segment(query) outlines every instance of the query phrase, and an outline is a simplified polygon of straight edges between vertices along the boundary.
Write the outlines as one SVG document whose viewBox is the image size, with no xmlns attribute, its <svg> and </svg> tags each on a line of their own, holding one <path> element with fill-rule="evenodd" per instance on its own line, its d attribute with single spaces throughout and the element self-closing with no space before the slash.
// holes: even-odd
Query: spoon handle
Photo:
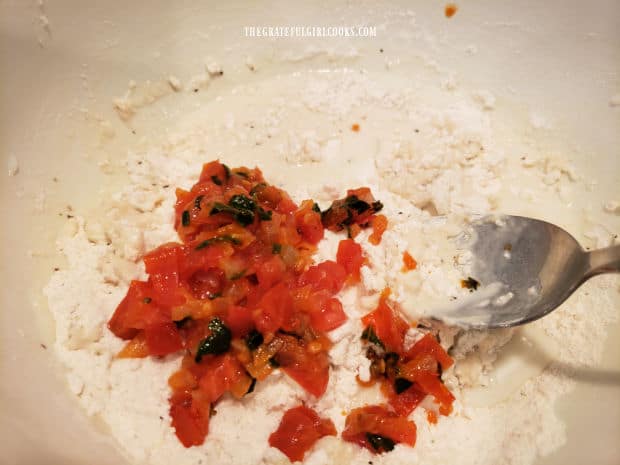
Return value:
<svg viewBox="0 0 620 465">
<path fill-rule="evenodd" d="M 589 264 L 589 268 L 585 276 L 589 277 L 603 273 L 616 272 L 620 272 L 620 244 L 605 248 L 594 250 L 587 253 Z"/>
</svg>

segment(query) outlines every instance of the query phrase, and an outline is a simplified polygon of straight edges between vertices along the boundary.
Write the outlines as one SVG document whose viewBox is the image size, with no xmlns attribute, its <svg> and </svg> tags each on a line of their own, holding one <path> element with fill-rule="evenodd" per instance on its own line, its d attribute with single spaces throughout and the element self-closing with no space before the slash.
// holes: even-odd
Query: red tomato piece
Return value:
<svg viewBox="0 0 620 465">
<path fill-rule="evenodd" d="M 286 271 L 286 266 L 282 260 L 278 255 L 274 255 L 274 256 L 262 262 L 257 266 L 256 275 L 260 287 L 265 290 L 270 288 L 283 279 Z"/>
<path fill-rule="evenodd" d="M 425 398 L 427 394 L 423 391 L 414 383 L 404 391 L 399 394 L 395 391 L 394 382 L 389 379 L 385 379 L 382 383 L 381 390 L 386 397 L 389 404 L 398 415 L 406 418 L 419 404 Z"/>
<path fill-rule="evenodd" d="M 362 322 L 365 327 L 372 326 L 376 335 L 385 346 L 386 351 L 401 353 L 403 352 L 404 336 L 409 327 L 406 321 L 395 312 L 387 303 L 386 297 L 382 295 L 377 308 L 362 318 Z"/>
<path fill-rule="evenodd" d="M 383 405 L 370 405 L 355 409 L 350 412 L 345 421 L 345 428 L 342 434 L 343 440 L 355 443 L 366 448 L 374 453 L 379 453 L 384 451 L 373 447 L 369 441 L 368 435 L 377 435 L 383 438 L 387 438 L 394 443 L 403 443 L 414 447 L 416 440 L 416 426 L 414 422 L 400 416 Z"/>
<path fill-rule="evenodd" d="M 208 402 L 214 403 L 226 392 L 230 390 L 239 380 L 245 377 L 245 371 L 243 367 L 232 354 L 228 353 L 220 356 L 215 356 L 205 357 L 201 363 L 204 367 L 204 373 L 199 381 L 199 388 Z"/>
<path fill-rule="evenodd" d="M 428 333 L 413 345 L 404 355 L 403 360 L 411 360 L 415 359 L 421 355 L 426 354 L 432 356 L 437 362 L 441 364 L 442 369 L 445 370 L 452 366 L 453 360 L 441 346 L 432 334 Z"/>
<path fill-rule="evenodd" d="M 327 353 L 322 350 L 316 353 L 311 353 L 305 343 L 292 336 L 280 336 L 285 342 L 284 346 L 277 354 L 275 358 L 280 365 L 284 372 L 304 388 L 304 389 L 318 398 L 322 396 L 326 390 L 329 379 L 329 361 Z"/>
<path fill-rule="evenodd" d="M 442 382 L 436 373 L 429 372 L 425 371 L 426 372 L 420 372 L 416 377 L 416 381 L 424 392 L 433 396 L 440 405 L 440 413 L 447 416 L 452 410 L 452 403 L 456 400 L 454 396 Z"/>
<path fill-rule="evenodd" d="M 343 266 L 349 276 L 352 278 L 353 282 L 358 282 L 360 279 L 360 268 L 364 263 L 364 259 L 361 246 L 352 239 L 345 239 L 340 241 L 337 252 L 337 263 Z"/>
<path fill-rule="evenodd" d="M 309 267 L 306 271 L 302 273 L 299 279 L 300 286 L 311 285 L 314 290 L 318 291 L 323 290 L 327 290 L 334 294 L 340 291 L 344 284 L 346 277 L 346 269 L 340 264 L 331 260 L 327 260 L 316 265 Z"/>
<path fill-rule="evenodd" d="M 184 347 L 183 341 L 178 330 L 173 322 L 166 322 L 168 323 L 147 326 L 144 331 L 145 338 L 147 347 L 150 355 L 157 356 L 162 356 L 177 352 Z"/>
<path fill-rule="evenodd" d="M 277 448 L 285 454 L 291 462 L 303 460 L 306 452 L 321 438 L 328 435 L 335 436 L 337 432 L 332 421 L 328 419 L 321 419 L 315 411 L 305 406 L 298 406 L 285 412 L 276 431 L 271 434 L 269 438 L 269 442 L 270 446 Z"/>
<path fill-rule="evenodd" d="M 210 299 L 221 294 L 226 282 L 224 273 L 221 269 L 213 267 L 205 270 L 198 270 L 187 280 L 191 291 L 194 296 L 199 299 Z"/>
<path fill-rule="evenodd" d="M 252 317 L 252 312 L 247 307 L 236 305 L 230 305 L 228 308 L 227 313 L 223 318 L 224 323 L 231 331 L 234 338 L 241 338 L 246 336 L 254 327 L 254 321 Z"/>
<path fill-rule="evenodd" d="M 321 213 L 314 210 L 315 203 L 311 200 L 306 200 L 301 204 L 299 209 L 295 213 L 295 221 L 297 230 L 299 231 L 304 240 L 312 244 L 317 244 L 324 236 L 324 228 L 321 219 Z"/>
<path fill-rule="evenodd" d="M 198 401 L 190 393 L 174 394 L 170 400 L 170 414 L 172 421 L 172 426 L 175 430 L 177 437 L 184 446 L 188 448 L 192 446 L 201 445 L 204 441 L 209 429 L 209 420 L 210 404 Z"/>
<path fill-rule="evenodd" d="M 383 234 L 387 230 L 388 222 L 386 215 L 377 215 L 372 221 L 373 232 L 369 237 L 369 242 L 374 245 L 380 244 Z"/>
<path fill-rule="evenodd" d="M 293 301 L 290 292 L 284 283 L 280 283 L 270 289 L 263 295 L 258 304 L 258 308 L 253 313 L 253 318 L 257 329 L 262 333 L 274 333 L 279 329 L 290 329 L 291 319 L 293 312 Z"/>
<path fill-rule="evenodd" d="M 216 183 L 220 182 L 222 185 L 228 183 L 228 174 L 224 165 L 217 160 L 204 164 L 200 175 L 199 182 L 210 182 L 219 185 Z"/>
<path fill-rule="evenodd" d="M 310 315 L 310 320 L 312 327 L 316 330 L 325 332 L 330 331 L 342 325 L 347 319 L 341 303 L 337 298 L 330 298 L 320 302 L 317 311 L 313 311 Z"/>
<path fill-rule="evenodd" d="M 170 314 L 153 302 L 151 295 L 154 292 L 148 283 L 141 281 L 132 281 L 126 295 L 117 308 L 108 323 L 109 329 L 118 337 L 125 339 L 131 339 L 136 335 L 139 329 L 143 329 L 150 325 L 162 324 L 170 320 Z"/>
</svg>

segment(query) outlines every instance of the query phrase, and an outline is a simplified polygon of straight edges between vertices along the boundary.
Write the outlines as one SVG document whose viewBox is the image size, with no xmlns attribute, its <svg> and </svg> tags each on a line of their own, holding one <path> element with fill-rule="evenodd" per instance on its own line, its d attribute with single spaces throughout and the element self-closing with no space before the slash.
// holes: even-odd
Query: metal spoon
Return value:
<svg viewBox="0 0 620 465">
<path fill-rule="evenodd" d="M 460 302 L 434 317 L 447 323 L 470 328 L 492 328 L 516 326 L 541 318 L 559 306 L 586 280 L 601 273 L 620 272 L 620 245 L 586 252 L 569 233 L 557 226 L 543 221 L 521 216 L 485 216 L 472 224 L 471 229 L 461 236 L 461 245 L 472 251 L 471 275 L 474 279 L 468 282 L 473 288 L 479 281 L 479 286 L 465 302 Z"/>
</svg>

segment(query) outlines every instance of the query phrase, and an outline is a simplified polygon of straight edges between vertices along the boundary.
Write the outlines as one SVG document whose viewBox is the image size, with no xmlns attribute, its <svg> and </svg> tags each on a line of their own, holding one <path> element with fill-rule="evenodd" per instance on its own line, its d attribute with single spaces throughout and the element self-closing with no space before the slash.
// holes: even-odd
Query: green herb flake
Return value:
<svg viewBox="0 0 620 465">
<path fill-rule="evenodd" d="M 320 214 L 321 212 L 321 210 L 318 204 L 315 202 L 313 205 L 312 210 Z"/>
<path fill-rule="evenodd" d="M 245 275 L 247 270 L 243 270 L 233 274 L 229 277 L 229 280 L 234 281 L 243 278 Z"/>
<path fill-rule="evenodd" d="M 273 243 L 272 246 L 272 254 L 280 254 L 282 250 L 282 245 L 278 243 Z"/>
<path fill-rule="evenodd" d="M 183 327 L 189 322 L 193 319 L 192 318 L 188 316 L 189 317 L 184 317 L 183 319 L 176 321 L 174 321 L 175 326 L 179 329 Z"/>
<path fill-rule="evenodd" d="M 469 289 L 470 291 L 471 292 L 475 290 L 479 287 L 480 283 L 475 279 L 471 277 L 466 278 L 468 279 L 462 280 L 461 281 L 461 287 Z"/>
<path fill-rule="evenodd" d="M 211 332 L 209 336 L 203 339 L 198 346 L 195 358 L 196 363 L 200 363 L 203 356 L 211 354 L 216 355 L 223 354 L 229 350 L 232 337 L 232 333 L 228 327 L 227 328 L 220 319 L 216 317 L 210 321 L 208 327 Z"/>
<path fill-rule="evenodd" d="M 372 207 L 366 202 L 360 199 L 356 195 L 352 195 L 345 198 L 345 205 L 349 208 L 355 210 L 359 214 L 363 213 Z"/>
<path fill-rule="evenodd" d="M 224 169 L 226 180 L 230 179 L 231 175 L 231 171 L 230 169 L 226 164 L 222 164 L 222 166 Z"/>
<path fill-rule="evenodd" d="M 201 205 L 202 199 L 205 197 L 202 195 L 200 195 L 196 197 L 194 201 L 194 208 L 201 210 Z"/>
<path fill-rule="evenodd" d="M 245 340 L 246 346 L 252 351 L 257 349 L 264 342 L 264 338 L 262 334 L 254 328 L 246 337 Z"/>
<path fill-rule="evenodd" d="M 373 327 L 371 326 L 367 326 L 364 330 L 361 337 L 362 340 L 365 340 L 378 346 L 384 349 L 385 349 L 385 347 L 383 343 L 378 337 L 374 331 Z"/>
<path fill-rule="evenodd" d="M 184 210 L 182 214 L 182 224 L 184 227 L 188 227 L 190 224 L 190 214 L 188 210 Z"/>
<path fill-rule="evenodd" d="M 223 184 L 222 180 L 216 175 L 212 175 L 211 178 L 212 182 L 217 185 L 220 186 Z"/>
<path fill-rule="evenodd" d="M 237 175 L 245 179 L 247 179 L 249 178 L 249 174 L 245 172 L 241 171 L 234 171 L 233 174 Z"/>
<path fill-rule="evenodd" d="M 216 243 L 221 242 L 226 242 L 230 243 L 234 245 L 241 245 L 242 241 L 232 236 L 228 235 L 224 235 L 218 236 L 206 240 L 202 242 L 195 247 L 195 250 L 200 250 Z"/>
<path fill-rule="evenodd" d="M 253 392 L 255 388 L 257 380 L 255 380 L 257 379 L 252 377 L 252 380 L 250 385 L 245 395 L 249 394 Z"/>
<path fill-rule="evenodd" d="M 410 388 L 413 384 L 412 382 L 404 378 L 396 378 L 394 382 L 394 388 L 396 393 L 399 394 L 403 393 L 405 391 Z"/>
<path fill-rule="evenodd" d="M 394 450 L 395 442 L 390 438 L 378 435 L 379 434 L 366 433 L 366 437 L 368 441 L 375 451 L 380 452 L 388 452 Z"/>
<path fill-rule="evenodd" d="M 264 210 L 262 207 L 258 207 L 257 212 L 260 220 L 265 221 L 270 221 L 272 218 L 272 211 L 268 210 Z"/>
<path fill-rule="evenodd" d="M 146 297 L 143 299 L 143 303 L 148 304 L 150 304 L 152 302 L 152 298 L 150 297 Z"/>
<path fill-rule="evenodd" d="M 274 368 L 278 368 L 280 367 L 280 363 L 273 357 L 270 357 L 268 361 L 271 367 Z"/>
<path fill-rule="evenodd" d="M 258 183 L 251 189 L 249 193 L 251 196 L 255 196 L 258 192 L 262 190 L 266 187 L 267 187 L 267 184 L 263 182 L 259 182 L 261 183 Z"/>
</svg>

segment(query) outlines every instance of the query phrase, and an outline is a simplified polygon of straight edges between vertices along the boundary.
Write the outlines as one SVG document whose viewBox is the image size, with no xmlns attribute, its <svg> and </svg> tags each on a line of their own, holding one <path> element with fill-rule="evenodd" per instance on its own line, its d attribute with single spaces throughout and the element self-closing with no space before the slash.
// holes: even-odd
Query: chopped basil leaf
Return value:
<svg viewBox="0 0 620 465">
<path fill-rule="evenodd" d="M 375 213 L 380 211 L 383 209 L 383 205 L 381 201 L 376 201 L 372 203 L 372 208 Z"/>
<path fill-rule="evenodd" d="M 192 318 L 188 316 L 180 320 L 174 322 L 177 328 L 181 328 L 185 326 L 188 322 L 192 320 Z"/>
<path fill-rule="evenodd" d="M 370 209 L 372 207 L 368 203 L 360 199 L 356 195 L 352 195 L 345 198 L 345 205 L 349 208 L 355 210 L 359 214 L 360 214 Z"/>
<path fill-rule="evenodd" d="M 227 235 L 222 235 L 208 239 L 202 242 L 195 247 L 195 250 L 200 250 L 213 244 L 219 242 L 228 242 L 234 245 L 240 245 L 241 241 L 233 236 Z"/>
<path fill-rule="evenodd" d="M 254 328 L 245 338 L 245 342 L 248 348 L 252 351 L 258 348 L 264 341 L 263 335 Z"/>
<path fill-rule="evenodd" d="M 235 273 L 229 277 L 229 280 L 234 281 L 239 279 L 245 276 L 246 270 L 242 270 L 242 271 Z"/>
<path fill-rule="evenodd" d="M 216 175 L 212 175 L 211 178 L 212 182 L 217 185 L 220 186 L 223 184 L 222 180 Z"/>
<path fill-rule="evenodd" d="M 274 357 L 270 357 L 268 361 L 270 365 L 272 368 L 276 368 L 280 367 L 280 364 Z"/>
<path fill-rule="evenodd" d="M 321 210 L 318 204 L 315 202 L 313 205 L 312 210 L 318 213 L 321 213 Z"/>
<path fill-rule="evenodd" d="M 394 382 L 394 387 L 396 394 L 401 394 L 414 384 L 412 382 L 404 378 L 396 378 Z"/>
<path fill-rule="evenodd" d="M 184 210 L 182 214 L 182 224 L 185 228 L 186 227 L 190 225 L 190 214 L 188 210 Z"/>
<path fill-rule="evenodd" d="M 268 186 L 267 185 L 267 184 L 263 182 L 257 184 L 250 190 L 249 194 L 252 196 L 255 196 L 258 192 Z"/>
<path fill-rule="evenodd" d="M 232 196 L 229 201 L 228 205 L 236 209 L 241 210 L 247 210 L 254 211 L 256 208 L 256 202 L 252 199 L 248 197 L 243 195 L 238 194 Z"/>
<path fill-rule="evenodd" d="M 257 380 L 255 380 L 257 379 L 252 377 L 252 381 L 245 395 L 252 393 L 254 391 Z"/>
<path fill-rule="evenodd" d="M 249 174 L 245 172 L 241 171 L 234 171 L 233 174 L 235 174 L 246 179 L 249 177 Z"/>
<path fill-rule="evenodd" d="M 478 281 L 471 277 L 469 277 L 465 280 L 461 280 L 461 287 L 469 289 L 470 291 L 477 290 L 480 284 Z"/>
<path fill-rule="evenodd" d="M 220 319 L 216 317 L 210 321 L 208 327 L 211 332 L 211 334 L 200 342 L 195 357 L 196 362 L 199 363 L 204 355 L 212 354 L 216 355 L 225 353 L 229 350 L 232 337 L 232 333 L 228 327 L 227 328 Z"/>
<path fill-rule="evenodd" d="M 222 164 L 223 169 L 224 168 L 226 179 L 227 181 L 231 176 L 231 171 L 229 167 L 225 164 Z"/>
<path fill-rule="evenodd" d="M 203 195 L 200 195 L 196 197 L 194 201 L 194 208 L 201 210 L 201 202 L 204 197 Z"/>
<path fill-rule="evenodd" d="M 147 304 L 151 303 L 152 299 L 153 298 L 147 297 L 146 296 L 143 300 L 143 303 Z"/>
<path fill-rule="evenodd" d="M 388 452 L 394 450 L 395 442 L 390 438 L 378 435 L 379 434 L 366 433 L 366 437 L 368 441 L 375 451 L 380 452 Z"/>
<path fill-rule="evenodd" d="M 367 326 L 363 332 L 361 338 L 362 340 L 366 340 L 371 343 L 375 344 L 380 347 L 385 349 L 385 347 L 383 343 L 378 337 L 374 331 L 373 327 L 371 326 Z"/>
<path fill-rule="evenodd" d="M 280 254 L 282 249 L 282 245 L 278 243 L 273 243 L 272 246 L 272 254 Z"/>
<path fill-rule="evenodd" d="M 258 207 L 257 212 L 260 220 L 267 221 L 271 220 L 272 218 L 272 211 L 268 210 L 269 211 L 264 210 L 262 207 Z"/>
</svg>

